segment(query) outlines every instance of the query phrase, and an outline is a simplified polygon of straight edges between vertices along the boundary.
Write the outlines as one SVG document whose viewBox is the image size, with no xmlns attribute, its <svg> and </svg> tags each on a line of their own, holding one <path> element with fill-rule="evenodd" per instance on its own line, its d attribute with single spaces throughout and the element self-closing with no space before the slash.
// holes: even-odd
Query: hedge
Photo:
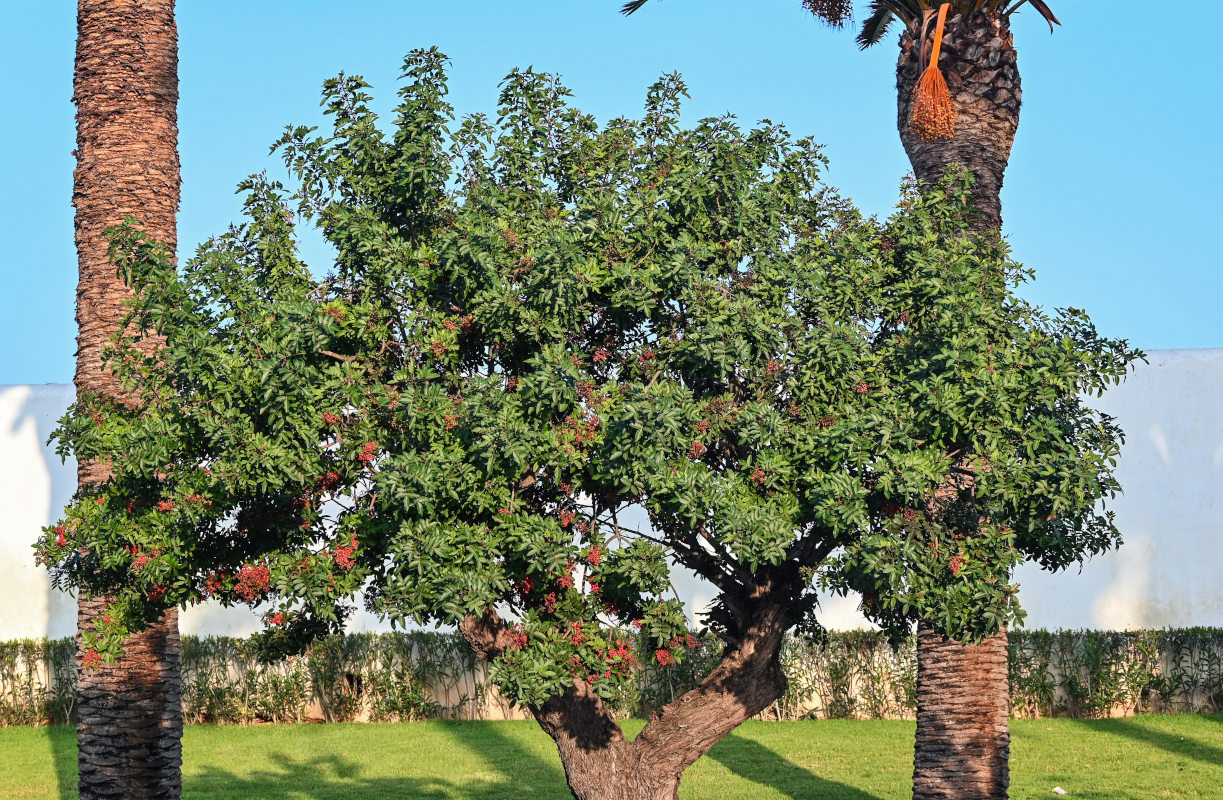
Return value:
<svg viewBox="0 0 1223 800">
<path fill-rule="evenodd" d="M 247 639 L 182 636 L 184 714 L 189 722 L 226 723 L 375 720 L 400 721 L 439 717 L 482 718 L 521 715 L 491 689 L 484 666 L 457 635 L 433 632 L 340 635 L 319 641 L 307 654 L 268 665 L 259 663 Z M 1223 628 L 1193 628 L 1122 632 L 1092 631 L 1013 631 L 1010 635 L 1011 702 L 1014 715 L 1092 717 L 1165 711 L 1223 713 Z M 788 692 L 761 715 L 771 719 L 912 717 L 915 709 L 915 652 L 911 641 L 894 646 L 875 631 L 830 632 L 820 640 L 792 637 L 783 645 L 782 662 L 789 679 Z M 0 725 L 71 723 L 75 710 L 74 644 L 72 639 L 0 642 Z M 623 716 L 646 716 L 696 684 L 717 661 L 719 643 L 707 636 L 698 650 L 680 666 L 644 666 L 634 688 L 613 704 Z"/>
</svg>

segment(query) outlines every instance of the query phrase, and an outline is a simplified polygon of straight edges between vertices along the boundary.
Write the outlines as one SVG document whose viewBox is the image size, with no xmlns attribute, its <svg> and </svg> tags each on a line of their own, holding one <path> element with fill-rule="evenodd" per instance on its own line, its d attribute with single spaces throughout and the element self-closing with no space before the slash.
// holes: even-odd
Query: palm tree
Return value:
<svg viewBox="0 0 1223 800">
<path fill-rule="evenodd" d="M 980 212 L 973 227 L 978 233 L 1000 232 L 1002 223 L 1000 193 L 1018 123 L 1022 93 L 1010 22 L 1011 15 L 1026 5 L 1036 10 L 1052 28 L 1060 23 L 1044 0 L 871 0 L 857 39 L 862 49 L 879 43 L 896 20 L 903 24 L 897 68 L 898 124 L 901 140 L 919 182 L 935 182 L 950 164 L 958 164 L 974 173 L 973 203 Z M 1009 796 L 1009 696 L 1006 629 L 975 646 L 967 646 L 945 638 L 918 621 L 918 699 L 914 778 L 914 799 L 996 800 Z M 932 57 L 944 81 L 954 118 L 941 128 L 922 124 L 918 88 Z M 801 0 L 807 9 L 833 27 L 844 27 L 852 16 L 852 0 Z M 638 11 L 648 0 L 632 0 L 621 8 L 626 15 Z"/>
<path fill-rule="evenodd" d="M 74 175 L 75 236 L 79 269 L 77 297 L 78 347 L 74 381 L 78 396 L 93 393 L 128 401 L 121 383 L 102 365 L 101 352 L 118 328 L 128 291 L 109 262 L 103 231 L 131 215 L 153 237 L 174 249 L 180 180 L 177 146 L 177 38 L 173 0 L 79 0 L 74 100 L 77 105 L 77 165 Z M 80 798 L 177 798 L 181 796 L 181 715 L 177 610 L 171 607 L 158 624 L 127 641 L 123 658 L 116 664 L 88 665 L 78 643 L 79 745 Z M 78 630 L 90 629 L 105 612 L 106 598 L 80 598 Z M 109 465 L 91 460 L 78 465 L 78 483 L 83 486 L 107 480 Z"/>
</svg>

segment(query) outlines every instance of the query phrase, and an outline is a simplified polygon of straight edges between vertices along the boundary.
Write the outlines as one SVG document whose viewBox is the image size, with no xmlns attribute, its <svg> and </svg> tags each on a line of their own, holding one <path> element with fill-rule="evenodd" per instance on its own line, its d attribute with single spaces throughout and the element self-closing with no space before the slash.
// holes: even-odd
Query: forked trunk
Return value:
<svg viewBox="0 0 1223 800">
<path fill-rule="evenodd" d="M 1002 223 L 1000 192 L 1018 124 L 1022 93 L 1016 55 L 1008 20 L 979 11 L 948 19 L 939 59 L 957 113 L 953 139 L 923 142 L 909 127 L 914 89 L 924 67 L 921 44 L 912 28 L 902 33 L 897 72 L 899 133 L 918 180 L 936 182 L 950 164 L 960 164 L 976 176 L 971 199 L 981 214 L 972 226 L 978 232 L 1000 232 Z M 958 800 L 1006 800 L 1009 786 L 1009 687 L 1007 667 L 1007 638 L 1005 629 L 976 647 L 957 644 L 919 625 L 917 656 L 919 670 L 917 724 L 914 770 L 914 799 L 951 798 Z"/>
<path fill-rule="evenodd" d="M 542 729 L 556 742 L 570 790 L 577 800 L 677 800 L 681 774 L 738 725 L 762 711 L 785 692 L 787 684 L 779 656 L 783 635 L 788 626 L 785 606 L 760 604 L 740 641 L 729 647 L 720 663 L 699 686 L 658 711 L 632 743 L 627 741 L 609 710 L 581 679 L 563 694 L 531 710 Z M 459 627 L 478 654 L 487 659 L 495 658 L 506 646 L 505 624 L 491 615 L 481 620 L 471 620 Z"/>
<path fill-rule="evenodd" d="M 949 800 L 992 800 L 1008 797 L 1009 777 L 1009 712 L 1007 631 L 1003 630 L 976 646 L 966 646 L 947 639 L 924 626 L 919 626 L 917 694 L 918 700 L 914 787 L 914 800 L 941 798 Z"/>
<path fill-rule="evenodd" d="M 77 105 L 77 166 L 74 176 L 75 233 L 79 267 L 77 299 L 78 343 L 75 383 L 78 395 L 98 393 L 124 400 L 122 385 L 102 366 L 101 353 L 122 318 L 127 290 L 109 262 L 103 231 L 132 215 L 150 235 L 174 248 L 180 181 L 177 148 L 177 43 L 173 0 L 79 0 L 74 99 Z M 176 798 L 181 796 L 181 716 L 177 611 L 171 608 L 159 624 L 128 641 L 121 662 L 96 669 L 78 669 L 79 713 L 78 737 L 81 798 Z M 81 462 L 77 481 L 82 485 L 102 482 L 110 475 L 105 463 Z M 78 614 L 78 629 L 88 628 L 103 610 L 105 599 L 82 599 Z"/>
<path fill-rule="evenodd" d="M 957 113 L 953 139 L 923 142 L 909 128 L 914 88 L 927 64 L 922 61 L 920 44 L 911 28 L 901 35 L 897 75 L 898 101 L 898 125 L 902 142 L 919 181 L 936 182 L 949 164 L 958 164 L 972 171 L 976 178 L 972 199 L 981 213 L 978 230 L 1001 230 L 1000 192 L 1018 124 L 1022 93 L 1016 55 L 1008 20 L 981 12 L 954 16 L 948 20 L 939 60 Z"/>
</svg>

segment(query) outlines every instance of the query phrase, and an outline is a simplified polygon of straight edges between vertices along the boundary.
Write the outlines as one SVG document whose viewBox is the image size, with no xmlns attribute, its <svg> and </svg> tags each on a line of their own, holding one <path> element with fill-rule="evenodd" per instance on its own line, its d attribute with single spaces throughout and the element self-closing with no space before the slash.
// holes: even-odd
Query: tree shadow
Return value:
<svg viewBox="0 0 1223 800">
<path fill-rule="evenodd" d="M 424 800 L 480 800 L 514 796 L 514 790 L 509 781 L 487 782 L 477 785 L 459 783 L 440 778 L 421 778 L 404 776 L 368 778 L 361 775 L 359 767 L 353 762 L 336 755 L 320 756 L 300 761 L 282 752 L 270 755 L 280 763 L 273 769 L 259 769 L 238 774 L 218 766 L 206 766 L 198 773 L 184 777 L 184 798 L 258 798 L 262 800 L 345 800 L 350 797 L 365 800 L 388 800 L 409 797 Z"/>
<path fill-rule="evenodd" d="M 1150 729 L 1143 726 L 1139 718 L 1122 718 L 1118 719 L 1086 720 L 1074 720 L 1075 724 L 1097 733 L 1107 733 L 1131 739 L 1161 750 L 1178 757 L 1185 758 L 1216 766 L 1223 766 L 1223 749 L 1189 737 Z M 1223 723 L 1223 716 L 1214 720 Z"/>
<path fill-rule="evenodd" d="M 877 796 L 840 782 L 821 778 L 809 770 L 794 764 L 778 753 L 754 740 L 732 732 L 714 747 L 706 756 L 745 780 L 776 790 L 784 796 L 809 800 L 881 800 Z"/>
<path fill-rule="evenodd" d="M 358 761 L 334 753 L 302 759 L 281 751 L 268 756 L 277 766 L 238 773 L 212 764 L 184 778 L 184 798 L 258 798 L 262 800 L 392 800 L 408 797 L 423 800 L 499 800 L 530 797 L 534 800 L 567 800 L 571 797 L 558 761 L 551 763 L 510 733 L 507 726 L 487 721 L 476 725 L 452 722 L 434 726 L 433 732 L 441 731 L 453 750 L 467 751 L 424 767 L 438 776 L 384 775 L 367 777 Z M 474 761 L 482 766 L 451 778 L 444 776 L 463 761 Z"/>
<path fill-rule="evenodd" d="M 367 776 L 359 760 L 332 753 L 305 758 L 283 751 L 266 754 L 273 766 L 249 769 L 221 764 L 207 764 L 184 774 L 184 800 L 211 798 L 257 798 L 269 800 L 396 800 L 407 797 L 423 800 L 500 800 L 529 797 L 533 800 L 572 800 L 552 740 L 540 736 L 538 746 L 520 734 L 524 723 L 484 721 L 476 725 L 455 720 L 433 728 L 444 735 L 455 757 L 424 767 L 437 775 L 389 775 Z M 846 784 L 822 778 L 752 739 L 732 732 L 706 756 L 742 779 L 791 797 L 806 800 L 881 800 L 877 796 Z M 59 800 L 72 800 L 77 797 L 77 755 L 75 730 L 67 725 L 46 729 L 55 763 Z M 481 767 L 447 778 L 456 763 L 477 762 Z"/>
<path fill-rule="evenodd" d="M 529 788 L 530 792 L 521 796 L 539 797 L 539 792 L 554 790 L 557 797 L 571 798 L 556 746 L 532 721 L 482 721 L 477 724 L 454 721 L 445 724 L 444 729 L 454 745 L 463 748 L 473 760 L 482 762 L 489 768 L 511 779 L 521 792 Z M 513 733 L 525 728 L 539 734 L 536 740 L 540 746 L 534 747 Z"/>
<path fill-rule="evenodd" d="M 78 773 L 76 732 L 75 727 L 67 725 L 57 725 L 44 728 L 49 743 L 57 785 L 57 797 L 61 800 L 75 800 L 78 796 Z"/>
</svg>

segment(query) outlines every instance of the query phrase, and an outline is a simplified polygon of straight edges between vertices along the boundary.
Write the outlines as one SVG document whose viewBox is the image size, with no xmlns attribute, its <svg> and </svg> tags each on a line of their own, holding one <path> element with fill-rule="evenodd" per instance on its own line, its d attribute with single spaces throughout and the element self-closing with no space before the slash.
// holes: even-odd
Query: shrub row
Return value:
<svg viewBox="0 0 1223 800">
<path fill-rule="evenodd" d="M 220 637 L 182 638 L 184 713 L 189 721 L 219 723 L 376 720 L 403 721 L 436 717 L 484 718 L 517 714 L 491 689 L 484 666 L 457 635 L 432 632 L 342 635 L 321 640 L 305 655 L 261 665 L 247 640 Z M 1126 632 L 1082 631 L 1015 631 L 1010 634 L 1011 701 L 1014 715 L 1092 717 L 1165 711 L 1223 713 L 1223 628 L 1195 628 Z M 819 641 L 790 637 L 781 652 L 790 690 L 761 715 L 770 719 L 911 717 L 915 709 L 915 650 L 911 641 L 894 646 L 875 631 L 832 632 Z M 0 642 L 0 725 L 71 722 L 75 709 L 74 645 L 72 639 Z M 718 660 L 718 642 L 708 637 L 680 666 L 644 666 L 635 687 L 613 703 L 618 714 L 644 716 L 694 686 Z"/>
</svg>

